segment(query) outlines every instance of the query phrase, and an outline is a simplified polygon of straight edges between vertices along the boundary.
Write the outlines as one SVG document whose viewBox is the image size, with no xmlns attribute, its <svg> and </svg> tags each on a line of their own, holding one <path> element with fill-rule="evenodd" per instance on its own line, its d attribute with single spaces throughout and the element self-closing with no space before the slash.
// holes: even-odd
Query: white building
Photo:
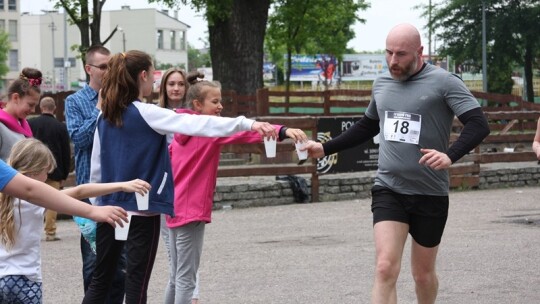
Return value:
<svg viewBox="0 0 540 304">
<path fill-rule="evenodd" d="M 62 12 L 47 12 L 37 15 L 23 13 L 20 17 L 19 61 L 18 70 L 24 67 L 34 67 L 41 70 L 45 77 L 42 87 L 42 91 L 49 91 L 78 90 L 86 78 L 80 55 L 76 50 L 72 51 L 72 47 L 80 45 L 80 32 L 77 26 L 70 24 Z M 174 16 L 170 16 L 167 11 L 159 11 L 153 8 L 145 9 L 131 9 L 128 5 L 119 10 L 107 11 L 102 11 L 100 35 L 103 42 L 117 26 L 119 30 L 103 45 L 115 53 L 136 49 L 147 52 L 152 57 L 157 68 L 161 65 L 179 66 L 187 68 L 188 64 L 187 45 L 187 32 L 190 26 L 180 21 Z M 19 1 L 17 0 L 0 0 L 5 1 Z M 52 83 L 56 84 L 53 89 Z"/>
<path fill-rule="evenodd" d="M 19 11 L 20 5 L 20 0 L 0 0 L 0 31 L 4 31 L 9 35 L 10 49 L 8 53 L 6 65 L 9 69 L 9 71 L 1 81 L 0 87 L 0 96 L 4 94 L 10 81 L 19 76 L 20 68 L 20 33 L 19 29 L 20 19 L 20 15 Z"/>
</svg>

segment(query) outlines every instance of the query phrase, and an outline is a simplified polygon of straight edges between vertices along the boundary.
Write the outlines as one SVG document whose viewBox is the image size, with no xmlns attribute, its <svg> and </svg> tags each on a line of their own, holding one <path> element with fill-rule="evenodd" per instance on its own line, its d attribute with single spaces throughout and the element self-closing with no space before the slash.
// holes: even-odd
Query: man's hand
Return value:
<svg viewBox="0 0 540 304">
<path fill-rule="evenodd" d="M 450 159 L 446 154 L 433 149 L 425 149 L 423 148 L 419 150 L 423 155 L 419 161 L 419 164 L 427 166 L 435 170 L 441 170 L 446 169 L 450 167 L 452 163 Z"/>
<path fill-rule="evenodd" d="M 308 156 L 312 158 L 321 158 L 325 156 L 323 147 L 321 143 L 310 140 L 305 144 L 305 148 L 301 150 L 307 150 L 308 152 Z"/>
</svg>

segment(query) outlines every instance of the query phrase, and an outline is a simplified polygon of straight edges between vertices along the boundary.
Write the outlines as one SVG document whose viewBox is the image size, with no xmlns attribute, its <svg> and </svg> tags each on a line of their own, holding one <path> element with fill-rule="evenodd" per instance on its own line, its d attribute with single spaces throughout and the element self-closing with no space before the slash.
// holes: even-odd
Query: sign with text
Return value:
<svg viewBox="0 0 540 304">
<path fill-rule="evenodd" d="M 374 80 L 380 75 L 388 71 L 388 66 L 384 54 L 345 54 L 343 57 L 342 81 L 351 81 Z"/>
<path fill-rule="evenodd" d="M 335 154 L 325 156 L 317 161 L 317 169 L 320 174 L 327 173 L 340 173 L 376 170 L 378 166 L 379 145 L 378 140 L 379 134 L 371 140 L 353 148 L 339 152 Z M 332 139 L 344 132 L 358 121 L 361 117 L 339 117 L 335 118 L 320 118 L 318 121 L 318 129 L 317 140 L 323 143 Z"/>
</svg>

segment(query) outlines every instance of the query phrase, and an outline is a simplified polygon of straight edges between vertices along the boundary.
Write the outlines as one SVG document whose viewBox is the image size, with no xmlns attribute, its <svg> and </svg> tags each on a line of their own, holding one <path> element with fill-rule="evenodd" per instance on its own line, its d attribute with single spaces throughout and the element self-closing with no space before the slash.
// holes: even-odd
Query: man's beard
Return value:
<svg viewBox="0 0 540 304">
<path fill-rule="evenodd" d="M 398 65 L 397 64 L 392 66 L 389 71 L 390 71 L 391 76 L 394 80 L 401 81 L 405 81 L 409 79 L 409 77 L 413 75 L 416 71 L 416 67 L 418 62 L 418 58 L 415 56 L 413 61 L 408 65 L 404 68 L 402 68 Z M 401 74 L 399 75 L 395 75 L 392 71 L 392 67 L 397 67 L 401 70 Z"/>
</svg>

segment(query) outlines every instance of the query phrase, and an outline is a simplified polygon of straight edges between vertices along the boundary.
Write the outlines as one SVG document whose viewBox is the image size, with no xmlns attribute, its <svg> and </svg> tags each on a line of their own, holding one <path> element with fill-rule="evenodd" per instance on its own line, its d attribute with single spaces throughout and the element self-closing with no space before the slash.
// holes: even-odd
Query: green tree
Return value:
<svg viewBox="0 0 540 304">
<path fill-rule="evenodd" d="M 540 3 L 536 0 L 450 0 L 434 7 L 434 15 L 428 26 L 433 26 L 434 30 L 438 30 L 437 37 L 445 43 L 439 50 L 441 55 L 451 55 L 458 62 L 466 62 L 480 70 L 482 54 L 482 4 L 485 3 L 487 24 L 486 28 L 487 48 L 488 92 L 511 93 L 512 85 L 511 74 L 515 65 L 524 67 L 527 92 L 530 101 L 534 95 L 532 88 L 532 68 L 540 46 L 540 26 Z"/>
<path fill-rule="evenodd" d="M 6 63 L 8 59 L 8 53 L 11 48 L 10 42 L 9 41 L 9 37 L 7 33 L 3 31 L 0 31 L 0 78 L 2 78 L 9 72 L 9 68 Z M 1 84 L 3 82 L 0 82 L 0 86 Z"/>
<path fill-rule="evenodd" d="M 195 49 L 192 45 L 188 45 L 188 71 L 192 71 L 197 69 L 199 67 L 211 67 L 211 60 L 210 55 L 207 51 L 201 52 L 201 50 Z"/>
<path fill-rule="evenodd" d="M 350 27 L 357 21 L 362 22 L 366 21 L 359 18 L 355 14 L 360 10 L 364 10 L 370 6 L 363 1 L 345 0 L 328 1 L 324 0 L 276 0 L 273 5 L 273 12 L 269 19 L 269 23 L 266 35 L 266 43 L 272 59 L 278 64 L 282 62 L 281 55 L 286 53 L 286 91 L 289 91 L 292 66 L 292 53 L 323 54 L 330 54 L 340 59 L 347 47 L 347 43 L 356 36 Z M 325 78 L 324 85 L 328 87 L 328 82 Z"/>
</svg>

